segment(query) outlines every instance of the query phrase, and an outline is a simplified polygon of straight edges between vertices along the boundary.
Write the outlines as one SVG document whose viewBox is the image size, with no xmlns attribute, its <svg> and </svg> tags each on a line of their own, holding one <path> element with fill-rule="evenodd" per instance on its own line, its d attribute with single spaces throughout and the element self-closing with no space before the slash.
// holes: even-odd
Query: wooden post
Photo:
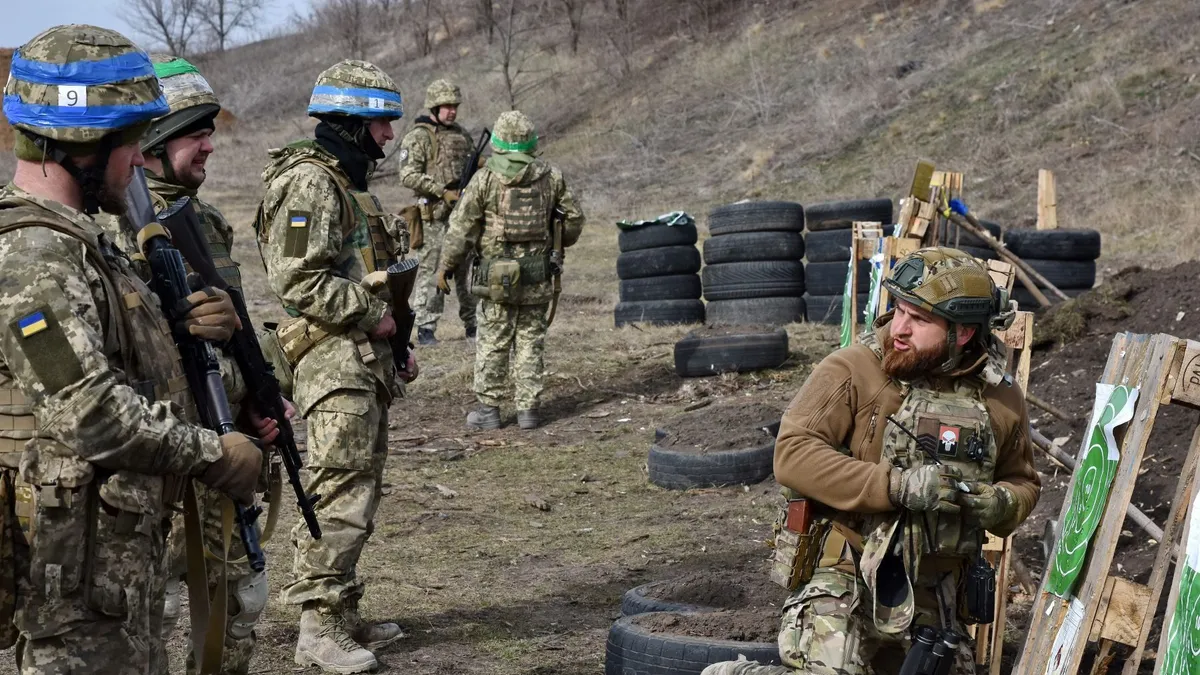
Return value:
<svg viewBox="0 0 1200 675">
<path fill-rule="evenodd" d="M 1036 230 L 1058 229 L 1056 210 L 1056 184 L 1053 172 L 1042 168 L 1039 172 L 1038 183 L 1038 212 Z"/>
</svg>

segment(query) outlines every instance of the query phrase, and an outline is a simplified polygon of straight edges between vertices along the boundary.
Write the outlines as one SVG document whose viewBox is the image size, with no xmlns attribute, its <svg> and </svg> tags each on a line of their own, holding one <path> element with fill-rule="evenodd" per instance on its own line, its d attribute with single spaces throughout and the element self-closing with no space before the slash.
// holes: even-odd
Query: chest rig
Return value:
<svg viewBox="0 0 1200 675">
<path fill-rule="evenodd" d="M 466 162 L 473 152 L 472 140 L 459 126 L 443 127 L 422 122 L 414 125 L 428 133 L 431 141 L 431 152 L 424 172 L 432 177 L 439 185 L 448 186 L 458 181 L 463 171 Z M 459 190 L 466 186 L 458 186 Z"/>
<path fill-rule="evenodd" d="M 549 172 L 545 172 L 537 179 L 528 185 L 516 186 L 501 185 L 498 190 L 498 198 L 495 206 L 496 212 L 487 214 L 488 219 L 495 224 L 497 235 L 502 242 L 527 244 L 549 242 L 550 226 L 554 205 Z"/>
<path fill-rule="evenodd" d="M 148 182 L 155 211 L 160 212 L 166 209 L 176 200 L 184 196 L 190 196 L 200 223 L 205 242 L 217 271 L 226 283 L 238 289 L 243 288 L 239 267 L 232 259 L 232 229 L 216 209 L 199 199 L 193 190 L 188 190 L 160 179 L 148 176 Z"/>
</svg>

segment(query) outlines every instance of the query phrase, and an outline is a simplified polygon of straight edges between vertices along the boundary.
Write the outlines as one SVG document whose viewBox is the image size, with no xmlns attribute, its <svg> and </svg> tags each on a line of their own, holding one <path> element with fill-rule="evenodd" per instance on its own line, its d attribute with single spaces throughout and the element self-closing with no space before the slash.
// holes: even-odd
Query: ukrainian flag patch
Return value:
<svg viewBox="0 0 1200 675">
<path fill-rule="evenodd" d="M 290 226 L 294 228 L 302 228 L 307 227 L 308 221 L 308 217 L 304 215 L 292 215 L 290 218 Z"/>
<path fill-rule="evenodd" d="M 38 311 L 18 320 L 18 327 L 22 336 L 26 338 L 30 337 L 47 329 L 48 325 L 44 312 Z"/>
</svg>

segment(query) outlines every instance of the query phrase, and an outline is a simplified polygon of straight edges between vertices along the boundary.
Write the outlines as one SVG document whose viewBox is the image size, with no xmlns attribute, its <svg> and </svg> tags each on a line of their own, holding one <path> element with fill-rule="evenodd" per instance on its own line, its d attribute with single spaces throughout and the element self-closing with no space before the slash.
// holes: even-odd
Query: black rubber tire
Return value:
<svg viewBox="0 0 1200 675">
<path fill-rule="evenodd" d="M 836 295 L 844 293 L 846 284 L 846 276 L 848 272 L 848 261 L 841 262 L 809 263 L 806 268 L 806 287 L 811 295 Z M 863 260 L 858 263 L 856 292 L 861 293 L 870 292 L 870 261 Z M 707 285 L 704 290 L 707 294 Z"/>
<path fill-rule="evenodd" d="M 823 323 L 833 325 L 840 325 L 842 320 L 843 295 L 805 295 L 805 299 L 807 311 L 806 316 L 807 321 L 811 323 Z M 868 294 L 862 293 L 857 296 L 857 302 L 860 312 L 864 311 L 868 300 Z"/>
<path fill-rule="evenodd" d="M 632 623 L 636 616 L 621 618 L 612 625 L 606 644 L 605 675 L 698 675 L 709 665 L 725 661 L 736 661 L 739 655 L 744 655 L 746 659 L 764 664 L 781 664 L 777 643 L 757 643 L 710 639 L 662 633 L 652 633 Z"/>
<path fill-rule="evenodd" d="M 782 325 L 804 321 L 806 313 L 806 305 L 802 297 L 767 297 L 709 301 L 706 305 L 706 321 L 712 325 Z"/>
<path fill-rule="evenodd" d="M 1011 296 L 1012 299 L 1017 301 L 1020 310 L 1029 311 L 1036 311 L 1042 307 L 1033 297 L 1029 290 L 1024 287 L 1020 282 L 1017 282 Z M 1059 289 L 1070 298 L 1075 298 L 1091 289 Z M 1048 293 L 1044 293 L 1053 305 L 1062 301 L 1052 294 Z"/>
<path fill-rule="evenodd" d="M 615 327 L 633 323 L 647 323 L 655 325 L 693 324 L 704 323 L 705 317 L 704 304 L 698 300 L 658 300 L 660 301 L 622 302 L 617 305 L 614 311 Z"/>
<path fill-rule="evenodd" d="M 1098 259 L 1101 253 L 1101 236 L 1098 231 L 1090 229 L 1064 229 L 1044 230 L 1014 229 L 1006 232 L 1004 238 L 1006 246 L 1015 254 L 1023 258 L 1027 256 L 1045 260 L 1085 261 Z"/>
<path fill-rule="evenodd" d="M 1095 285 L 1096 277 L 1096 264 L 1095 260 L 1082 261 L 1048 260 L 1024 258 L 1024 262 L 1042 275 L 1052 284 L 1061 290 L 1078 289 L 1090 289 Z"/>
<path fill-rule="evenodd" d="M 661 580 L 647 583 L 628 590 L 622 595 L 621 604 L 621 613 L 623 617 L 652 612 L 696 612 L 713 611 L 713 608 L 692 604 L 668 601 L 654 597 L 654 592 L 666 582 Z"/>
<path fill-rule="evenodd" d="M 619 230 L 618 239 L 619 251 L 625 252 L 669 246 L 686 245 L 693 245 L 698 241 L 696 225 L 689 223 L 684 223 L 677 225 L 646 225 L 627 230 Z"/>
<path fill-rule="evenodd" d="M 620 301 L 625 302 L 635 302 L 660 300 L 697 299 L 701 297 L 702 289 L 699 274 L 687 274 L 663 276 L 624 280 L 619 282 Z"/>
<path fill-rule="evenodd" d="M 803 259 L 805 252 L 805 245 L 802 235 L 798 232 L 749 232 L 716 236 L 705 241 L 703 247 L 703 262 L 708 265 L 737 262 L 765 261 L 770 260 L 797 261 Z"/>
<path fill-rule="evenodd" d="M 810 231 L 805 234 L 805 243 L 806 261 L 811 262 L 821 262 L 844 261 L 849 260 L 853 233 L 851 229 L 838 229 L 834 230 Z M 884 236 L 892 236 L 895 225 L 885 225 L 883 229 Z"/>
<path fill-rule="evenodd" d="M 672 275 L 691 274 L 698 272 L 701 267 L 701 258 L 699 250 L 693 245 L 681 245 L 646 249 L 619 254 L 617 261 L 618 278 L 623 280 Z"/>
<path fill-rule="evenodd" d="M 708 225 L 711 236 L 716 236 L 746 232 L 777 231 L 799 232 L 803 230 L 805 213 L 803 207 L 798 203 L 779 201 L 761 201 L 759 202 L 741 202 L 718 207 L 709 213 Z"/>
<path fill-rule="evenodd" d="M 705 266 L 701 274 L 704 297 L 708 300 L 724 300 L 765 297 L 798 297 L 803 295 L 805 287 L 804 266 L 800 260 L 790 261 L 769 261 L 729 263 Z"/>
<path fill-rule="evenodd" d="M 868 199 L 821 203 L 813 205 L 805 209 L 806 227 L 809 232 L 852 228 L 852 222 L 878 222 L 884 224 L 893 223 L 893 207 L 891 199 Z"/>
<path fill-rule="evenodd" d="M 677 342 L 674 348 L 674 361 L 676 373 L 682 377 L 703 377 L 729 372 L 746 372 L 780 367 L 788 358 L 788 335 L 782 328 L 767 332 L 748 332 L 744 334 L 709 336 L 690 334 Z"/>
<path fill-rule="evenodd" d="M 993 249 L 989 247 L 979 247 L 960 245 L 957 249 L 969 254 L 976 258 L 984 260 L 995 260 L 999 259 L 999 254 Z"/>
<path fill-rule="evenodd" d="M 737 485 L 756 484 L 768 478 L 773 472 L 774 440 L 762 446 L 703 454 L 676 451 L 653 444 L 648 455 L 649 479 L 651 483 L 667 489 L 685 489 Z"/>
<path fill-rule="evenodd" d="M 989 248 L 982 239 L 968 232 L 949 222 L 945 222 L 938 228 L 938 237 L 939 245 L 962 248 L 963 246 Z M 981 220 L 980 225 L 999 241 L 1002 241 L 1001 236 L 1002 229 L 1000 225 L 991 221 Z"/>
</svg>

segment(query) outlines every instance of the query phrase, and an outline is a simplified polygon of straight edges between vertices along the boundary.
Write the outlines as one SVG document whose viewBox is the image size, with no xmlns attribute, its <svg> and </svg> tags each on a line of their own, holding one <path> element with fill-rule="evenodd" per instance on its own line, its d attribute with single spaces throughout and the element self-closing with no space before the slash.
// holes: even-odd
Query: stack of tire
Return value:
<svg viewBox="0 0 1200 675">
<path fill-rule="evenodd" d="M 1007 248 L 1069 297 L 1075 297 L 1092 288 L 1096 280 L 1096 262 L 1101 252 L 1101 238 L 1098 231 L 1089 229 L 1053 229 L 1047 230 L 1011 229 L 1005 232 L 1004 241 Z M 1018 281 L 1014 287 L 1013 296 L 1021 310 L 1037 310 L 1040 306 L 1029 291 Z M 1047 298 L 1052 302 L 1059 301 L 1056 295 L 1046 292 Z"/>
<path fill-rule="evenodd" d="M 842 305 L 850 257 L 854 222 L 875 222 L 890 224 L 893 219 L 893 206 L 890 199 L 868 199 L 823 203 L 809 206 L 806 210 L 805 248 L 806 252 L 806 282 L 808 293 L 805 297 L 808 321 L 840 325 L 842 318 Z M 869 261 L 859 262 L 857 288 L 859 308 L 865 307 L 870 284 Z M 892 225 L 885 225 L 884 236 L 892 235 Z"/>
<path fill-rule="evenodd" d="M 716 208 L 709 215 L 708 224 L 711 237 L 704 244 L 703 294 L 707 302 L 707 322 L 716 325 L 781 325 L 804 320 L 805 313 L 804 292 L 805 288 L 803 227 L 805 210 L 800 204 L 780 201 L 737 202 Z"/>
<path fill-rule="evenodd" d="M 618 237 L 620 253 L 617 260 L 617 270 L 620 281 L 620 301 L 614 311 L 615 326 L 619 327 L 631 323 L 647 323 L 658 325 L 705 323 L 705 307 L 701 301 L 700 254 L 696 247 L 697 233 L 694 223 L 672 225 L 653 224 L 620 231 Z"/>
</svg>

